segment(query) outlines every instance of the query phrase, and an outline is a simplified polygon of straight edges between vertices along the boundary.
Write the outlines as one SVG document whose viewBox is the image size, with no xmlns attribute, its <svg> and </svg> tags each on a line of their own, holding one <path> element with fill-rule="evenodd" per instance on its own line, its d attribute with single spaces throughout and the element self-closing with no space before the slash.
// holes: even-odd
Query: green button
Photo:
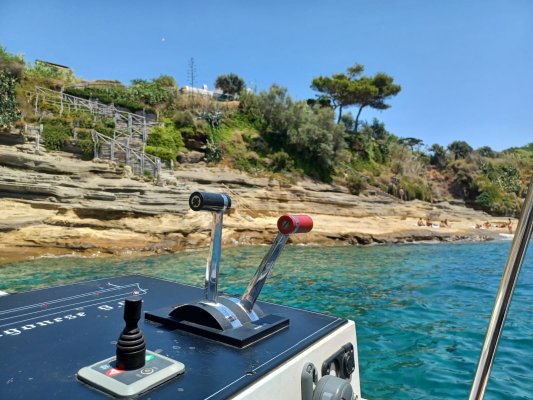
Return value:
<svg viewBox="0 0 533 400">
<path fill-rule="evenodd" d="M 154 359 L 155 357 L 155 355 L 150 354 L 146 354 L 145 357 L 145 361 L 150 361 Z"/>
</svg>

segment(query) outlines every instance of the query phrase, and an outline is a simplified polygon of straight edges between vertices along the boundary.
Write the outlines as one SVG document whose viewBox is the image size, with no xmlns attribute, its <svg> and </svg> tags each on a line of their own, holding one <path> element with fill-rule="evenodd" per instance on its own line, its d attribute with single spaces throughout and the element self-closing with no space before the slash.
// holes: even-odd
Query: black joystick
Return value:
<svg viewBox="0 0 533 400">
<path fill-rule="evenodd" d="M 125 299 L 124 314 L 124 318 L 126 325 L 119 338 L 116 348 L 116 368 L 123 370 L 134 370 L 144 367 L 145 361 L 146 346 L 143 334 L 138 327 L 138 322 L 141 316 L 142 300 L 140 296 L 130 296 Z"/>
<path fill-rule="evenodd" d="M 150 351 L 146 349 L 144 337 L 138 326 L 141 315 L 142 299 L 138 295 L 125 298 L 124 317 L 126 324 L 119 338 L 116 348 L 116 356 L 110 357 L 88 366 L 81 368 L 78 372 L 78 379 L 83 382 L 120 398 L 136 398 L 140 394 L 145 393 L 184 372 L 185 366 L 180 362 Z"/>
</svg>

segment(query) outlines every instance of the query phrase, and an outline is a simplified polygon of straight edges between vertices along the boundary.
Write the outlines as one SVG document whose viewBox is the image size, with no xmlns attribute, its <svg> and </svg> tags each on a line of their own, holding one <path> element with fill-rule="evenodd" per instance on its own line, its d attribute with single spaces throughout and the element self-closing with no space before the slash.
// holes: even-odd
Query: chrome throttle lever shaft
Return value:
<svg viewBox="0 0 533 400">
<path fill-rule="evenodd" d="M 207 301 L 217 302 L 218 291 L 219 271 L 221 252 L 223 217 L 224 212 L 231 207 L 231 200 L 229 196 L 225 194 L 210 193 L 204 192 L 193 192 L 189 199 L 189 206 L 194 211 L 211 211 L 213 215 L 211 238 L 209 254 L 207 261 L 205 277 L 205 283 L 204 294 Z"/>
<path fill-rule="evenodd" d="M 248 286 L 240 301 L 243 308 L 249 312 L 252 311 L 254 305 L 278 257 L 285 246 L 290 234 L 299 233 L 305 233 L 311 231 L 313 227 L 313 221 L 311 217 L 306 215 L 283 215 L 278 219 L 277 226 L 279 231 L 270 249 L 261 262 L 255 274 L 248 285 Z"/>
</svg>

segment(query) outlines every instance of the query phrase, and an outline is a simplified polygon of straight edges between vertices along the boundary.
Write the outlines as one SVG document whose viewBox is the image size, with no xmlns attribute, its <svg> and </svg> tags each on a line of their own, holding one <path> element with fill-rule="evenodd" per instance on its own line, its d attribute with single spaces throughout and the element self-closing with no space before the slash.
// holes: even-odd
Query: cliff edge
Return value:
<svg viewBox="0 0 533 400">
<path fill-rule="evenodd" d="M 70 254 L 88 256 L 119 255 L 145 255 L 208 246 L 211 216 L 207 213 L 196 213 L 188 209 L 188 197 L 193 190 L 223 192 L 232 196 L 233 207 L 224 220 L 224 244 L 269 244 L 275 235 L 277 217 L 284 213 L 306 213 L 313 217 L 316 225 L 311 233 L 293 237 L 291 241 L 325 245 L 356 245 L 421 241 L 487 240 L 504 237 L 498 233 L 508 233 L 507 228 L 496 228 L 508 218 L 496 218 L 484 213 L 446 202 L 434 204 L 418 201 L 403 202 L 378 191 L 367 190 L 362 196 L 354 196 L 344 187 L 305 180 L 289 183 L 266 177 L 254 176 L 224 167 L 211 167 L 203 163 L 181 165 L 177 170 L 165 173 L 157 185 L 148 178 L 132 177 L 128 170 L 109 162 L 82 161 L 67 153 L 33 154 L 33 149 L 24 145 L 0 147 L 0 264 L 40 256 Z M 418 227 L 418 218 L 431 218 L 437 225 Z M 491 222 L 490 229 L 476 229 L 475 224 Z M 439 227 L 438 221 L 448 219 L 450 227 Z"/>
</svg>

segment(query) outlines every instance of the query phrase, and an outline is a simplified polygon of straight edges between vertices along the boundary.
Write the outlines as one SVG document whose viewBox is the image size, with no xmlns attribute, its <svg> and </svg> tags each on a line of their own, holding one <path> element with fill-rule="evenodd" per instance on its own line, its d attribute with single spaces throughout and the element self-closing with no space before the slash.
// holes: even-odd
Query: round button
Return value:
<svg viewBox="0 0 533 400">
<path fill-rule="evenodd" d="M 154 369 L 152 368 L 143 368 L 140 372 L 141 374 L 146 375 L 152 374 L 154 371 Z"/>
</svg>

